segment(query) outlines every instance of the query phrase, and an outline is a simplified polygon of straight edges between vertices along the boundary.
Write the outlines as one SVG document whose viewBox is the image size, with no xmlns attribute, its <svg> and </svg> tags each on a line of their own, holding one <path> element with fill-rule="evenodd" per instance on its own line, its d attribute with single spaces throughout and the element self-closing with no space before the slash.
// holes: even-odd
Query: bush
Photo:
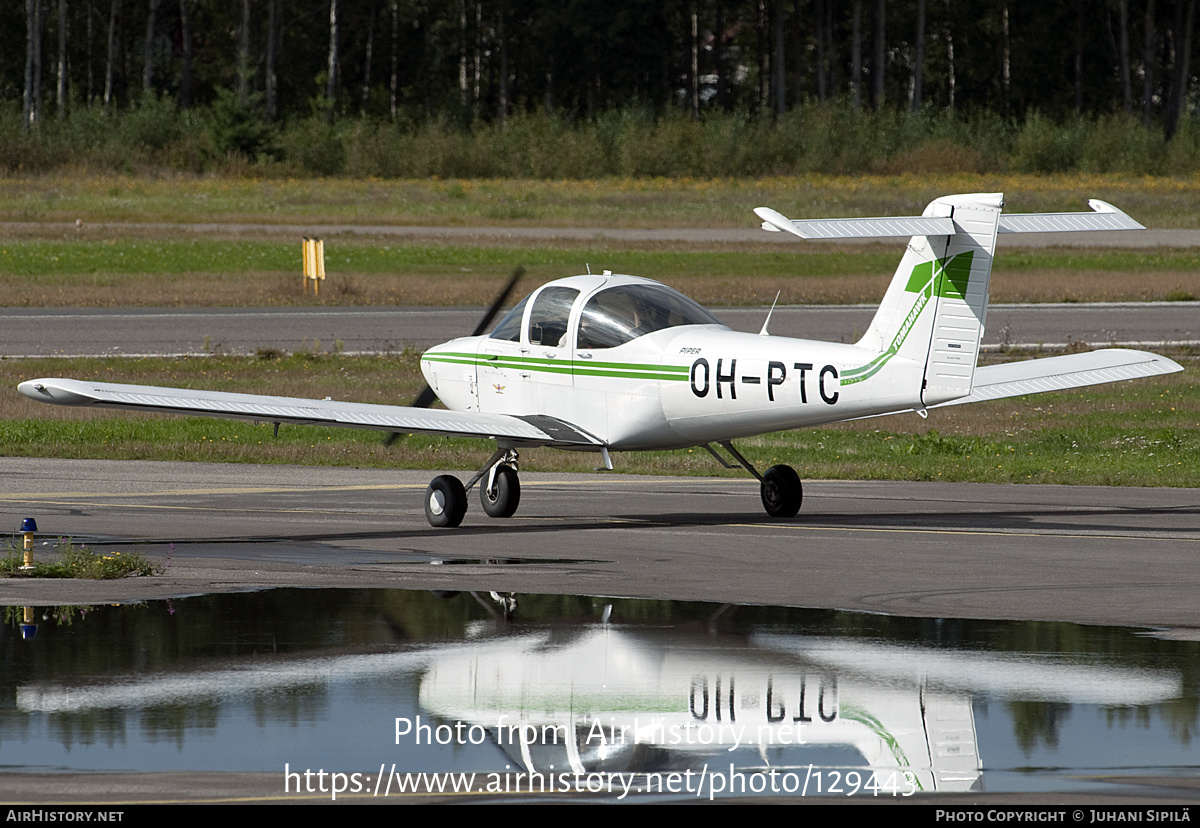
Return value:
<svg viewBox="0 0 1200 828">
<path fill-rule="evenodd" d="M 339 131 L 319 117 L 314 116 L 285 130 L 281 139 L 283 157 L 296 163 L 306 172 L 323 176 L 336 175 L 342 172 L 346 162 L 346 149 Z"/>
<path fill-rule="evenodd" d="M 1093 121 L 1081 122 L 1079 169 L 1085 172 L 1101 173 L 1122 172 L 1149 175 L 1162 173 L 1166 144 L 1163 132 L 1156 127 L 1150 129 L 1144 128 L 1139 120 L 1129 115 L 1113 115 L 1102 117 Z"/>
<path fill-rule="evenodd" d="M 151 93 L 145 93 L 139 101 L 117 121 L 119 138 L 128 146 L 145 151 L 158 152 L 180 139 L 185 122 L 177 111 L 175 101 L 168 96 L 157 97 Z"/>
<path fill-rule="evenodd" d="M 261 113 L 262 93 L 251 95 L 245 105 L 239 104 L 233 92 L 223 89 L 218 91 L 218 97 L 209 110 L 209 131 L 214 149 L 219 157 L 238 155 L 250 161 L 264 160 L 278 156 L 279 152 L 275 142 L 275 128 L 265 121 Z"/>
<path fill-rule="evenodd" d="M 23 550 L 10 542 L 6 544 L 6 554 L 0 561 L 0 576 L 54 578 L 109 579 L 160 574 L 160 567 L 152 563 L 139 552 L 101 554 L 90 549 L 85 545 L 77 545 L 70 540 L 60 538 L 54 548 L 58 561 L 35 560 L 33 571 L 23 570 Z M 39 551 L 38 555 L 45 556 L 44 551 Z"/>
<path fill-rule="evenodd" d="M 781 116 L 711 110 L 695 121 L 679 109 L 661 113 L 637 104 L 581 121 L 541 112 L 515 113 L 503 123 L 476 121 L 471 128 L 447 116 L 398 124 L 361 117 L 327 123 L 322 112 L 280 128 L 264 120 L 259 94 L 240 106 L 232 92 L 221 91 L 212 106 L 178 113 L 171 97 L 145 96 L 127 111 L 106 113 L 100 105 L 74 108 L 63 123 L 51 118 L 24 131 L 19 104 L 0 105 L 0 172 L 41 172 L 63 167 L 120 172 L 149 168 L 203 172 L 217 168 L 222 175 L 306 174 L 393 178 L 508 178 L 579 179 L 601 177 L 759 177 L 817 173 L 847 175 L 1017 172 L 1054 173 L 1071 171 L 1172 175 L 1200 172 L 1200 126 L 1186 119 L 1170 142 L 1159 127 L 1144 128 L 1136 118 L 1120 115 L 1075 119 L 1059 124 L 1035 111 L 1019 126 L 989 112 L 966 114 L 929 109 L 919 112 L 854 110 L 844 101 L 803 105 Z"/>
<path fill-rule="evenodd" d="M 1072 126 L 1060 126 L 1035 111 L 1027 119 L 1017 135 L 1009 167 L 1015 171 L 1035 173 L 1054 173 L 1074 170 L 1078 165 L 1081 153 L 1081 138 L 1085 137 L 1086 129 L 1079 129 L 1085 122 L 1077 122 Z"/>
</svg>

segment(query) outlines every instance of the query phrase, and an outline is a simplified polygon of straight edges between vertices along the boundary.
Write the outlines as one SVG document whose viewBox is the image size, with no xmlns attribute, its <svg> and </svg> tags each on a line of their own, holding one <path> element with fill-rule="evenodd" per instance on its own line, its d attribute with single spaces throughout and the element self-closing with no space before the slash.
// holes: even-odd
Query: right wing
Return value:
<svg viewBox="0 0 1200 828">
<path fill-rule="evenodd" d="M 976 367 L 971 394 L 931 407 L 935 408 L 1080 387 L 1091 385 L 1160 375 L 1183 371 L 1182 366 L 1168 358 L 1148 352 L 1124 349 L 1103 349 L 1097 351 Z"/>
<path fill-rule="evenodd" d="M 514 443 L 569 448 L 601 447 L 600 441 L 570 424 L 552 417 L 488 414 L 322 400 L 317 400 L 159 387 L 91 382 L 57 378 L 23 381 L 17 388 L 24 395 L 39 402 L 67 406 L 93 407 L 234 419 L 266 423 L 289 423 L 369 429 L 391 432 L 419 433 L 500 439 Z"/>
<path fill-rule="evenodd" d="M 978 366 L 975 370 L 971 394 L 927 407 L 932 409 L 1060 390 L 1118 381 L 1156 376 L 1183 371 L 1183 367 L 1169 358 L 1147 352 L 1125 349 L 1105 349 L 1096 351 L 999 364 Z M 905 408 L 854 419 L 860 419 L 921 411 L 915 408 Z"/>
</svg>

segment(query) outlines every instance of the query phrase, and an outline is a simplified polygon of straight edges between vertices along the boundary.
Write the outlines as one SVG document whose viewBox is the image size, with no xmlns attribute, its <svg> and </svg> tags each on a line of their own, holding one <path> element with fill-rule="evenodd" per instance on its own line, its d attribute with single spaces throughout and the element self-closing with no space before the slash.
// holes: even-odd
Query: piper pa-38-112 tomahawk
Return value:
<svg viewBox="0 0 1200 828">
<path fill-rule="evenodd" d="M 1152 353 L 1114 349 L 988 366 L 976 366 L 986 318 L 988 288 L 997 234 L 1145 229 L 1123 212 L 1104 202 L 1090 201 L 1091 213 L 1005 214 L 1001 193 L 938 197 L 920 217 L 790 220 L 774 210 L 758 208 L 764 229 L 814 239 L 911 237 L 874 321 L 855 345 L 770 336 L 765 322 L 759 334 L 732 331 L 695 302 L 659 282 L 607 272 L 560 279 L 536 289 L 510 311 L 491 333 L 453 340 L 423 353 L 420 369 L 448 410 L 363 404 L 52 379 L 27 380 L 18 387 L 25 396 L 46 403 L 209 416 L 272 423 L 310 424 L 486 438 L 495 441 L 496 451 L 466 485 L 452 475 L 434 477 L 425 496 L 426 516 L 433 526 L 458 526 L 467 510 L 467 491 L 479 481 L 484 512 L 493 517 L 510 517 L 519 505 L 518 450 L 535 445 L 599 453 L 605 468 L 612 468 L 609 452 L 704 447 L 729 468 L 717 445 L 761 482 L 762 505 L 772 517 L 793 517 L 801 507 L 802 484 L 794 468 L 778 464 L 761 473 L 732 445 L 734 440 L 768 432 L 903 412 L 926 413 L 926 409 L 1176 372 L 1181 365 Z"/>
</svg>

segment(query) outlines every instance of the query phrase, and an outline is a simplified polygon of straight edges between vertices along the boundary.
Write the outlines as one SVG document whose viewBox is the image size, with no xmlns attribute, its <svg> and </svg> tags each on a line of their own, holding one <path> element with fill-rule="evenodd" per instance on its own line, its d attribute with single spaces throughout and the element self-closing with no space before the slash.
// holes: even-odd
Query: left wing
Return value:
<svg viewBox="0 0 1200 828">
<path fill-rule="evenodd" d="M 57 378 L 23 381 L 17 388 L 24 395 L 39 402 L 67 406 L 94 407 L 213 417 L 270 423 L 306 424 L 369 429 L 391 432 L 419 433 L 499 439 L 526 445 L 539 445 L 566 448 L 600 447 L 600 440 L 566 422 L 546 416 L 516 416 L 343 402 L 330 399 L 317 400 L 147 386 L 90 382 Z"/>
</svg>

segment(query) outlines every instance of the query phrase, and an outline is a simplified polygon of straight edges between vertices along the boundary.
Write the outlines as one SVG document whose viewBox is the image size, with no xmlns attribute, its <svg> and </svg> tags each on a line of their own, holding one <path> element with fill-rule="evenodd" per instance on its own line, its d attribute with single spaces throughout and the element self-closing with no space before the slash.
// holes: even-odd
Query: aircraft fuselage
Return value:
<svg viewBox="0 0 1200 828">
<path fill-rule="evenodd" d="M 884 355 L 852 345 L 743 333 L 712 325 L 692 325 L 662 330 L 611 349 L 548 348 L 481 337 L 460 339 L 430 350 L 422 357 L 422 370 L 437 394 L 452 410 L 521 415 L 533 411 L 570 422 L 615 450 L 667 449 L 730 440 L 766 432 L 820 424 L 921 406 L 920 393 L 924 366 L 898 356 L 891 358 L 889 370 L 876 376 L 869 367 Z"/>
</svg>

